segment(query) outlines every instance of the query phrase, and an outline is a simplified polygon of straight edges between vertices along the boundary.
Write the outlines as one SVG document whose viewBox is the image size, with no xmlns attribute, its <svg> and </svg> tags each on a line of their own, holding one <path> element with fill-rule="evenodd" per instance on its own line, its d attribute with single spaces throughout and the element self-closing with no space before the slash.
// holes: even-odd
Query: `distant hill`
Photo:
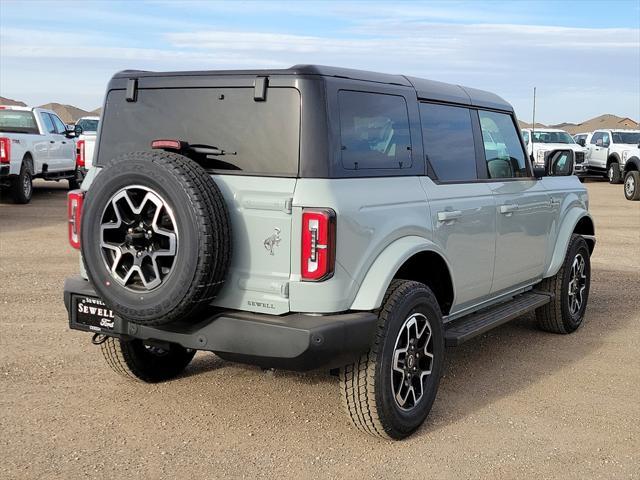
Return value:
<svg viewBox="0 0 640 480">
<path fill-rule="evenodd" d="M 93 112 L 86 111 L 74 106 L 56 103 L 49 103 L 39 106 L 42 108 L 52 110 L 66 123 L 73 123 L 81 117 L 94 115 Z"/>
<path fill-rule="evenodd" d="M 639 123 L 627 117 L 621 117 L 611 114 L 604 114 L 577 124 L 564 122 L 559 124 L 547 125 L 540 124 L 536 122 L 536 128 L 555 128 L 564 130 L 571 134 L 591 132 L 598 129 L 640 129 Z M 531 124 L 519 120 L 520 128 L 531 128 Z"/>
<path fill-rule="evenodd" d="M 18 101 L 0 96 L 0 105 L 17 106 L 26 106 L 26 104 L 20 101 Z"/>
</svg>

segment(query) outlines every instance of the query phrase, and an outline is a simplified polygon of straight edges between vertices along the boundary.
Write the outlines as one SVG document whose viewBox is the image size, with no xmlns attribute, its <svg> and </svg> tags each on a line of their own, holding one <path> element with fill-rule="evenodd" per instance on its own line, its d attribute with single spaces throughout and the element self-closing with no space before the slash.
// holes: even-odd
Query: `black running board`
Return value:
<svg viewBox="0 0 640 480">
<path fill-rule="evenodd" d="M 457 346 L 470 339 L 487 332 L 492 329 L 540 307 L 551 301 L 551 294 L 536 292 L 527 292 L 515 297 L 511 300 L 452 321 L 445 325 L 445 342 L 446 346 Z"/>
</svg>

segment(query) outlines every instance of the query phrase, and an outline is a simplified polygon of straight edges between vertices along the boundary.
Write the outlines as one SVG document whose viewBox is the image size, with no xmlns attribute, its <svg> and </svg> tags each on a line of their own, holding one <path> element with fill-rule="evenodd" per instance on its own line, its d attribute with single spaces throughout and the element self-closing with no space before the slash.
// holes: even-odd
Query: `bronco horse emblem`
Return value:
<svg viewBox="0 0 640 480">
<path fill-rule="evenodd" d="M 274 233 L 266 239 L 264 241 L 264 246 L 266 250 L 270 252 L 270 255 L 274 256 L 274 248 L 280 245 L 281 240 L 280 235 L 281 230 L 278 228 L 274 228 Z"/>
</svg>

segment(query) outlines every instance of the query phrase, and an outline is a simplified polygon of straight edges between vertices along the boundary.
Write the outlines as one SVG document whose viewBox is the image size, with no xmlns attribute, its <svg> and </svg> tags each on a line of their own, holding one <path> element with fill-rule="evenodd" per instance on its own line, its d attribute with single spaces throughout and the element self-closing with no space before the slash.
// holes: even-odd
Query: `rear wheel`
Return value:
<svg viewBox="0 0 640 480">
<path fill-rule="evenodd" d="M 609 181 L 609 183 L 614 184 L 619 184 L 621 181 L 621 174 L 619 164 L 616 162 L 612 162 L 609 166 L 607 172 L 607 177 Z"/>
<path fill-rule="evenodd" d="M 625 196 L 627 200 L 637 201 L 640 200 L 640 172 L 636 171 L 630 171 L 626 173 L 624 180 L 624 190 Z"/>
<path fill-rule="evenodd" d="M 15 203 L 22 204 L 29 203 L 32 197 L 33 189 L 31 171 L 27 163 L 23 161 L 21 167 L 19 175 L 14 178 L 11 191 L 12 197 Z"/>
<path fill-rule="evenodd" d="M 444 358 L 444 342 L 441 312 L 435 296 L 426 285 L 413 281 L 394 280 L 388 290 L 380 310 L 377 331 L 370 350 L 356 362 L 340 370 L 340 385 L 343 403 L 353 425 L 363 432 L 385 438 L 400 439 L 409 435 L 423 423 L 434 402 L 443 368 Z"/>
<path fill-rule="evenodd" d="M 538 289 L 549 293 L 553 295 L 552 301 L 536 310 L 537 321 L 541 329 L 554 333 L 566 334 L 575 331 L 582 323 L 585 314 L 590 288 L 590 258 L 589 249 L 586 242 L 582 236 L 573 234 L 570 240 L 563 264 L 556 275 L 545 279 L 539 284 Z"/>
<path fill-rule="evenodd" d="M 101 345 L 101 351 L 108 365 L 117 373 L 127 378 L 150 383 L 154 383 L 169 380 L 179 375 L 187 367 L 197 351 L 188 349 L 176 344 L 170 344 L 164 347 L 153 346 L 138 339 L 127 341 L 111 337 L 107 338 Z"/>
</svg>

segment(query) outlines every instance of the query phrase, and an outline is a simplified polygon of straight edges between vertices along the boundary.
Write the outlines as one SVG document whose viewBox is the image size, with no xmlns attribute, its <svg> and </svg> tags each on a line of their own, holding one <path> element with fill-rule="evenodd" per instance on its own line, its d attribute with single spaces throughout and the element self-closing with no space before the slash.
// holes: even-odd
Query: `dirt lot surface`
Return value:
<svg viewBox="0 0 640 480">
<path fill-rule="evenodd" d="M 410 439 L 395 443 L 369 438 L 350 428 L 339 402 L 336 379 L 321 372 L 303 375 L 226 363 L 212 354 L 199 353 L 183 377 L 161 385 L 133 384 L 111 372 L 87 334 L 69 331 L 62 296 L 63 278 L 78 271 L 78 255 L 66 244 L 65 186 L 38 184 L 31 205 L 0 204 L 0 478 L 304 478 L 401 478 L 410 473 L 416 478 L 554 478 L 585 479 L 640 478 L 640 202 L 625 201 L 621 185 L 587 182 L 599 241 L 594 255 L 591 297 L 584 326 L 571 336 L 552 335 L 536 330 L 532 316 L 523 317 L 447 353 L 447 367 L 435 405 L 426 424 Z"/>
</svg>

